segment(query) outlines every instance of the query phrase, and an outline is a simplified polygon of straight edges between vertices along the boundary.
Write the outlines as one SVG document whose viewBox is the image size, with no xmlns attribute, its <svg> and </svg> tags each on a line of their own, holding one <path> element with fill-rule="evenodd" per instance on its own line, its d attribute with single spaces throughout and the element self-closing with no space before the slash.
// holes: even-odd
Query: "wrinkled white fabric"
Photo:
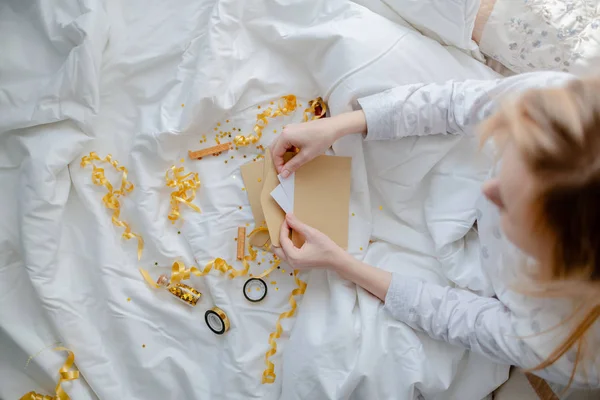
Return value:
<svg viewBox="0 0 600 400">
<path fill-rule="evenodd" d="M 71 8 L 48 1 L 13 1 L 2 3 L 0 31 L 9 51 L 0 51 L 0 180 L 4 195 L 0 197 L 0 398 L 14 399 L 31 390 L 52 394 L 63 354 L 44 351 L 23 371 L 26 358 L 58 340 L 74 351 L 82 378 L 64 386 L 74 399 L 158 399 L 187 397 L 201 399 L 411 399 L 420 393 L 427 398 L 481 399 L 506 379 L 508 369 L 459 348 L 433 340 L 390 318 L 376 299 L 333 274 L 317 271 L 302 274 L 309 284 L 295 318 L 285 321 L 275 358 L 277 378 L 273 385 L 260 384 L 268 338 L 280 313 L 288 309 L 287 298 L 294 284 L 285 266 L 269 278 L 269 294 L 263 302 L 251 305 L 241 294 L 244 278 L 229 280 L 217 273 L 190 281 L 205 295 L 197 308 L 187 308 L 165 293 L 150 290 L 139 276 L 138 267 L 148 268 L 153 275 L 166 272 L 174 260 L 202 264 L 215 257 L 223 257 L 236 267 L 234 238 L 238 226 L 253 223 L 238 167 L 259 153 L 254 147 L 198 161 L 187 160 L 186 152 L 213 144 L 212 131 L 217 122 L 251 132 L 259 104 L 265 105 L 284 94 L 295 93 L 302 103 L 319 95 L 326 97 L 333 115 L 354 108 L 356 99 L 407 83 L 496 78 L 495 74 L 465 55 L 452 53 L 434 41 L 355 4 L 339 0 L 318 2 L 309 6 L 303 1 L 175 1 L 81 1 Z M 461 167 L 461 177 L 439 177 L 434 186 L 455 189 L 460 203 L 461 180 L 478 179 L 486 163 L 465 156 L 473 153 L 470 142 L 456 137 L 409 138 L 382 149 L 357 137 L 348 137 L 335 145 L 335 153 L 354 157 L 349 241 L 351 254 L 388 269 L 403 269 L 443 284 L 449 283 L 434 255 L 436 246 L 428 231 L 423 214 L 431 184 L 428 177 L 443 168 Z M 93 150 L 102 156 L 109 153 L 128 169 L 136 190 L 122 200 L 121 218 L 146 240 L 142 261 L 136 261 L 136 241 L 124 241 L 101 200 L 106 190 L 91 183 L 91 168 L 80 168 L 80 158 Z M 183 157 L 186 171 L 198 172 L 202 183 L 195 202 L 203 211 L 199 214 L 183 206 L 183 223 L 172 225 L 167 219 L 170 189 L 165 186 L 164 172 Z M 231 321 L 231 330 L 222 336 L 214 336 L 204 324 L 204 312 L 215 305 L 225 310 Z M 260 143 L 267 146 L 284 124 L 302 119 L 298 114 L 271 122 Z M 480 269 L 478 257 L 463 262 L 464 271 Z M 253 263 L 251 273 L 261 272 L 264 266 Z M 21 37 L 28 37 L 28 46 L 20 46 Z M 198 143 L 204 133 L 210 142 Z M 109 166 L 106 176 L 116 179 Z"/>
</svg>

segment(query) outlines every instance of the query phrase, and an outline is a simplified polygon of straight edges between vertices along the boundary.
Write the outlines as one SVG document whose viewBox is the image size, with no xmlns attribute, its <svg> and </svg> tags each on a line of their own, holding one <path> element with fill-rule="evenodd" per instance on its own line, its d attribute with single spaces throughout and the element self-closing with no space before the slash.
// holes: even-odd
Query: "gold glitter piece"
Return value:
<svg viewBox="0 0 600 400">
<path fill-rule="evenodd" d="M 128 297 L 127 300 L 129 303 L 131 300 L 131 298 Z"/>
<path fill-rule="evenodd" d="M 275 281 L 271 281 L 270 283 L 274 285 L 278 282 Z"/>
<path fill-rule="evenodd" d="M 352 216 L 355 216 L 355 213 L 352 213 Z"/>
<path fill-rule="evenodd" d="M 181 107 L 184 107 L 184 104 L 182 102 Z"/>
<path fill-rule="evenodd" d="M 142 347 L 145 348 L 147 346 L 144 344 L 142 344 Z"/>
<path fill-rule="evenodd" d="M 379 206 L 379 210 L 382 210 L 383 208 L 383 206 Z"/>
<path fill-rule="evenodd" d="M 360 251 L 364 250 L 363 249 L 363 247 L 360 247 Z"/>
</svg>

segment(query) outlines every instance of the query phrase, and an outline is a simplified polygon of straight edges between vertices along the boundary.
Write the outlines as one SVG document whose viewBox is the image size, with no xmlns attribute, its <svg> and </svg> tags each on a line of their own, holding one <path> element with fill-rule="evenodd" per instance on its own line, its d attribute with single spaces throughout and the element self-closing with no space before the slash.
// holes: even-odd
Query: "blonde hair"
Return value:
<svg viewBox="0 0 600 400">
<path fill-rule="evenodd" d="M 571 348 L 576 347 L 576 356 L 568 387 L 572 383 L 577 368 L 583 358 L 591 329 L 600 316 L 600 78 L 574 80 L 562 88 L 528 90 L 515 101 L 507 103 L 480 126 L 483 142 L 492 137 L 500 143 L 509 141 L 515 145 L 539 184 L 539 194 L 532 208 L 538 232 L 551 240 L 551 262 L 546 265 L 538 265 L 533 276 L 537 284 L 536 294 L 541 297 L 562 297 L 575 300 L 578 305 L 573 315 L 562 323 L 572 320 L 576 315 L 580 316 L 567 337 L 546 359 L 532 370 L 544 369 L 557 361 Z"/>
</svg>

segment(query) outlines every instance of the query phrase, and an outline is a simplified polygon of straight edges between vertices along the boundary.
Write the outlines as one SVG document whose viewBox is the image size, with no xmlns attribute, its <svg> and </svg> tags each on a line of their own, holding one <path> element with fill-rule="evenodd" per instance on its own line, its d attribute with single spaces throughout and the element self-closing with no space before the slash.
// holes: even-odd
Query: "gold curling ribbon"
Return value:
<svg viewBox="0 0 600 400">
<path fill-rule="evenodd" d="M 124 231 L 121 236 L 127 240 L 136 238 L 138 242 L 138 260 L 140 260 L 144 245 L 142 237 L 137 234 L 132 232 L 129 224 L 119 219 L 120 217 L 120 205 L 119 198 L 125 196 L 134 189 L 134 185 L 126 179 L 128 174 L 127 168 L 123 166 L 119 166 L 118 162 L 109 154 L 103 159 L 98 156 L 96 152 L 91 152 L 88 156 L 83 156 L 80 165 L 83 168 L 91 164 L 93 168 L 92 175 L 92 182 L 98 186 L 104 186 L 108 192 L 102 199 L 105 207 L 113 211 L 111 219 L 113 224 L 119 227 L 123 227 Z M 106 162 L 113 166 L 117 171 L 122 173 L 120 189 L 114 190 L 112 185 L 105 176 L 104 169 L 96 166 L 93 161 Z"/>
<path fill-rule="evenodd" d="M 180 261 L 175 261 L 172 266 L 170 279 L 171 283 L 177 283 L 190 278 L 191 274 L 198 276 L 205 276 L 213 269 L 220 271 L 222 273 L 229 273 L 229 278 L 232 279 L 236 277 L 242 276 L 247 274 L 250 266 L 248 261 L 254 261 L 257 256 L 257 252 L 249 245 L 249 254 L 242 259 L 243 268 L 239 270 L 236 270 L 223 259 L 217 258 L 207 263 L 202 271 L 194 266 L 186 268 L 184 263 Z M 160 287 L 152 278 L 146 270 L 140 268 L 140 273 L 149 286 L 158 289 Z"/>
<path fill-rule="evenodd" d="M 276 341 L 281 335 L 283 330 L 281 324 L 282 319 L 294 317 L 297 307 L 295 296 L 304 295 L 307 285 L 306 283 L 298 278 L 298 271 L 294 270 L 294 278 L 297 286 L 291 293 L 288 301 L 291 307 L 288 311 L 281 313 L 277 319 L 275 331 L 270 334 L 269 341 L 270 348 L 265 355 L 266 368 L 263 372 L 262 381 L 263 384 L 269 384 L 274 383 L 276 376 L 274 370 L 275 366 L 269 358 L 276 354 L 277 350 L 277 345 Z"/>
<path fill-rule="evenodd" d="M 201 212 L 200 208 L 191 203 L 195 198 L 197 189 L 200 187 L 200 182 L 198 177 L 198 173 L 191 172 L 187 174 L 183 175 L 184 167 L 177 167 L 173 165 L 166 171 L 165 176 L 166 186 L 177 189 L 171 193 L 171 201 L 170 199 L 171 209 L 168 218 L 173 223 L 180 218 L 179 203 L 183 203 L 197 212 Z"/>
<path fill-rule="evenodd" d="M 42 395 L 33 391 L 30 392 L 21 397 L 20 400 L 70 400 L 69 396 L 62 388 L 62 382 L 75 380 L 79 378 L 79 372 L 74 365 L 74 361 L 75 357 L 72 351 L 63 347 L 56 347 L 54 351 L 65 351 L 69 353 L 64 364 L 59 370 L 59 380 L 55 389 L 55 396 Z M 71 368 L 75 368 L 72 372 Z"/>
<path fill-rule="evenodd" d="M 275 118 L 282 115 L 288 115 L 297 109 L 297 100 L 295 95 L 289 94 L 290 95 L 282 96 L 278 101 L 278 105 L 274 112 L 271 106 L 257 115 L 257 119 L 253 130 L 255 134 L 247 135 L 249 136 L 239 135 L 235 136 L 233 141 L 236 146 L 246 146 L 258 142 L 262 136 L 263 129 L 267 126 L 270 118 Z"/>
<path fill-rule="evenodd" d="M 259 226 L 250 232 L 247 236 L 248 237 L 250 242 L 252 241 L 252 237 L 258 233 L 261 232 L 268 232 L 268 228 L 267 228 L 263 226 Z M 263 244 L 259 247 L 263 247 L 267 250 L 271 249 L 270 248 L 270 238 L 267 238 L 267 239 L 264 244 Z"/>
<path fill-rule="evenodd" d="M 303 121 L 306 122 L 310 119 L 310 120 L 314 120 L 319 119 L 325 116 L 327 109 L 327 105 L 321 97 L 309 101 L 309 107 L 304 110 L 303 117 Z M 312 114 L 313 116 L 309 118 L 309 114 Z"/>
<path fill-rule="evenodd" d="M 270 268 L 264 271 L 259 275 L 257 276 L 253 276 L 253 278 L 259 279 L 263 278 L 267 276 L 272 272 L 279 266 L 281 261 L 278 259 L 277 259 Z"/>
</svg>

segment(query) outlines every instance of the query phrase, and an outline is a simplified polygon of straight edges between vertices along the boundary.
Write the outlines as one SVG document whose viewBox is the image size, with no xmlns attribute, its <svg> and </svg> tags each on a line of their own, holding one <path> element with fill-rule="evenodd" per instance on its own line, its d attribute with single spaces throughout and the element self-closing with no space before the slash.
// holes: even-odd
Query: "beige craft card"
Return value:
<svg viewBox="0 0 600 400">
<path fill-rule="evenodd" d="M 347 249 L 348 245 L 350 191 L 351 187 L 351 157 L 327 156 L 323 155 L 316 158 L 298 169 L 295 174 L 294 205 L 294 213 L 302 222 L 319 230 L 324 233 L 342 248 Z M 292 237 L 295 245 L 299 247 L 304 242 L 298 233 L 293 232 Z"/>
<path fill-rule="evenodd" d="M 264 215 L 261 204 L 261 194 L 263 186 L 263 179 L 264 161 L 253 161 L 241 166 L 240 170 L 248 197 L 255 222 L 256 227 L 262 226 L 266 226 L 265 216 Z M 250 242 L 253 246 L 260 247 L 264 246 L 270 238 L 268 232 L 258 232 L 251 238 Z"/>
</svg>

